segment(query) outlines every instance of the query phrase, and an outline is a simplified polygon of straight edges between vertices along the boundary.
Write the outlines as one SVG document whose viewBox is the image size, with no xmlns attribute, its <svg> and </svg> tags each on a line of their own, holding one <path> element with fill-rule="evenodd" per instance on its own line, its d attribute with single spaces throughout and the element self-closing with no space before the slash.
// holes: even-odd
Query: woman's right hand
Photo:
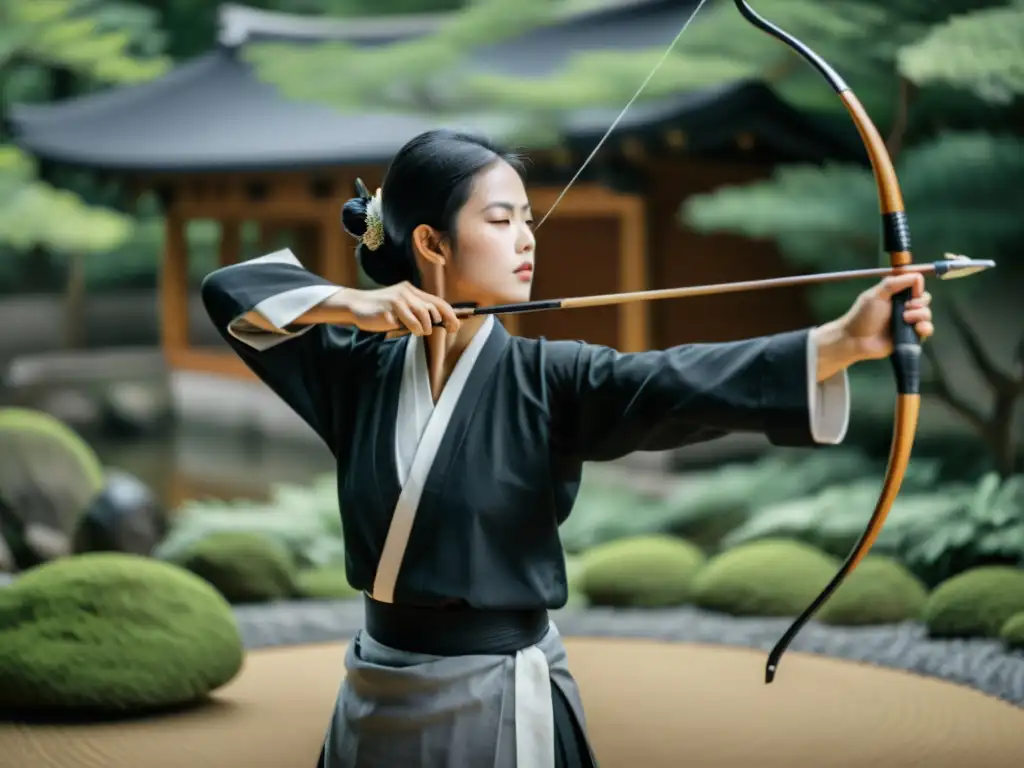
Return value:
<svg viewBox="0 0 1024 768">
<path fill-rule="evenodd" d="M 405 328 L 417 336 L 430 335 L 435 323 L 442 323 L 449 332 L 454 333 L 460 328 L 460 322 L 452 307 L 444 300 L 423 291 L 406 281 L 374 290 L 350 290 L 344 300 L 347 309 L 352 313 L 354 324 L 361 329 L 372 332 L 385 332 Z"/>
</svg>

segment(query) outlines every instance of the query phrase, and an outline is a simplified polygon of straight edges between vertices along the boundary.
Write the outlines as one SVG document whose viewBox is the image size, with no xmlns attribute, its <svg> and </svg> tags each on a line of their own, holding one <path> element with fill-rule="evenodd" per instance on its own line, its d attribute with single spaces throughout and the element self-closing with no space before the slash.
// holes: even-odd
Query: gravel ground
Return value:
<svg viewBox="0 0 1024 768">
<path fill-rule="evenodd" d="M 924 627 L 913 623 L 862 628 L 831 628 L 812 623 L 805 627 L 790 649 L 901 669 L 962 684 L 1024 707 L 1024 653 L 1005 651 L 998 642 L 977 640 L 928 640 Z M 685 642 L 714 643 L 755 648 L 768 652 L 790 622 L 785 619 L 736 619 L 687 607 L 661 610 L 632 610 L 610 609 L 565 610 L 552 613 L 562 635 L 638 637 Z M 251 648 L 339 641 L 353 636 L 362 624 L 362 602 L 351 601 L 286 603 L 257 606 L 242 606 L 235 609 L 246 645 Z"/>
</svg>

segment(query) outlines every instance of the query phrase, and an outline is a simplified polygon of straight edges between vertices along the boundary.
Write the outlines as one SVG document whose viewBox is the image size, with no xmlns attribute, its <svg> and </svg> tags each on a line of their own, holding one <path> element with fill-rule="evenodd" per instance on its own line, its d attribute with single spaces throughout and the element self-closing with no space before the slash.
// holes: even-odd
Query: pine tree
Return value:
<svg viewBox="0 0 1024 768">
<path fill-rule="evenodd" d="M 948 250 L 1000 261 L 999 273 L 981 277 L 944 294 L 942 282 L 931 281 L 928 288 L 941 299 L 936 314 L 954 329 L 992 395 L 987 409 L 959 394 L 933 344 L 923 346 L 929 362 L 927 391 L 962 417 L 989 446 L 996 468 L 1006 476 L 1020 469 L 1020 449 L 1014 412 L 1024 396 L 1024 335 L 1020 341 L 1011 367 L 999 366 L 960 302 L 965 290 L 980 291 L 1020 277 L 1019 244 L 1024 238 L 1024 125 L 1019 121 L 1024 72 L 1020 65 L 1024 36 L 1024 2 L 1019 0 L 986 3 L 886 3 L 892 21 L 873 32 L 871 48 L 879 53 L 879 75 L 903 86 L 890 141 L 904 195 L 918 260 L 932 260 Z M 877 199 L 869 169 L 831 164 L 824 167 L 782 166 L 767 181 L 720 190 L 685 201 L 682 213 L 685 224 L 700 231 L 736 233 L 775 240 L 785 255 L 810 271 L 872 265 L 885 261 L 879 249 Z M 816 291 L 815 302 L 823 316 L 833 316 L 847 306 L 858 286 L 837 284 Z M 945 125 L 969 125 L 971 130 L 941 128 Z M 913 30 L 913 35 L 887 33 L 899 29 Z"/>
</svg>

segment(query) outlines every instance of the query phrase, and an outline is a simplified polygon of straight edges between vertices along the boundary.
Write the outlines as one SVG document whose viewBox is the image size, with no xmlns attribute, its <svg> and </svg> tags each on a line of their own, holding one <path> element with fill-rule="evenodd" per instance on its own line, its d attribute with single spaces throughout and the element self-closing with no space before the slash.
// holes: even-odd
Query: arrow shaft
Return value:
<svg viewBox="0 0 1024 768">
<path fill-rule="evenodd" d="M 871 268 L 830 273 L 803 275 L 715 284 L 618 293 L 490 306 L 473 309 L 457 309 L 456 313 L 465 316 L 488 314 L 516 314 L 557 309 L 571 309 L 614 305 L 645 301 L 686 298 L 844 281 L 848 280 L 887 276 L 901 272 L 935 273 L 935 264 L 916 264 L 901 270 L 895 270 L 889 267 Z"/>
<path fill-rule="evenodd" d="M 911 264 L 901 267 L 882 267 L 714 284 L 533 301 L 482 307 L 455 307 L 456 315 L 463 318 L 472 316 L 517 314 L 564 309 L 574 309 L 625 304 L 634 302 L 699 297 L 768 289 L 831 283 L 857 279 L 876 278 L 905 273 L 933 274 L 945 279 L 981 271 L 995 266 L 995 262 L 964 260 Z M 318 306 L 295 320 L 295 325 L 328 324 L 348 324 L 352 316 L 345 310 Z"/>
</svg>

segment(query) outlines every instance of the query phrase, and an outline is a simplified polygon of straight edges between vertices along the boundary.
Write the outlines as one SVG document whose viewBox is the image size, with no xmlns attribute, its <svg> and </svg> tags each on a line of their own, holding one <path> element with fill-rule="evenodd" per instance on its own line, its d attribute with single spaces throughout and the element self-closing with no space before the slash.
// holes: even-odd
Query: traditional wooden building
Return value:
<svg viewBox="0 0 1024 768">
<path fill-rule="evenodd" d="M 46 161 L 100 171 L 121 178 L 130 189 L 157 191 L 166 211 L 166 248 L 161 279 L 162 333 L 167 362 L 179 380 L 213 382 L 248 377 L 248 373 L 208 328 L 190 328 L 188 307 L 198 288 L 187 280 L 186 223 L 196 219 L 217 220 L 221 227 L 220 263 L 228 264 L 240 259 L 240 226 L 247 221 L 258 221 L 267 250 L 287 242 L 307 266 L 344 285 L 358 281 L 352 241 L 340 227 L 340 205 L 351 195 L 357 175 L 376 187 L 392 154 L 417 132 L 452 123 L 418 114 L 347 112 L 285 98 L 276 88 L 258 79 L 243 56 L 246 46 L 262 41 L 310 42 L 336 40 L 367 47 L 428 34 L 446 19 L 438 15 L 347 20 L 333 22 L 228 5 L 221 7 L 219 45 L 212 52 L 182 65 L 159 80 L 57 103 L 14 108 L 12 124 L 19 145 Z M 788 106 L 759 82 L 737 82 L 721 88 L 637 103 L 539 234 L 535 299 L 778 276 L 788 271 L 771 244 L 734 237 L 698 235 L 680 223 L 679 207 L 688 195 L 766 176 L 778 162 L 861 161 L 860 145 L 848 136 L 835 135 Z M 633 351 L 692 341 L 723 340 L 793 328 L 811 321 L 802 292 L 788 290 L 525 315 L 504 320 L 522 335 L 585 339 Z M 694 0 L 612 0 L 597 9 L 568 13 L 550 26 L 476 52 L 469 65 L 516 76 L 542 77 L 559 72 L 573 54 L 587 51 L 645 49 L 668 45 L 694 7 Z M 541 216 L 611 123 L 618 109 L 590 109 L 566 116 L 561 148 L 533 153 L 531 197 L 536 215 Z M 498 115 L 458 123 L 500 138 L 510 121 Z"/>
</svg>

